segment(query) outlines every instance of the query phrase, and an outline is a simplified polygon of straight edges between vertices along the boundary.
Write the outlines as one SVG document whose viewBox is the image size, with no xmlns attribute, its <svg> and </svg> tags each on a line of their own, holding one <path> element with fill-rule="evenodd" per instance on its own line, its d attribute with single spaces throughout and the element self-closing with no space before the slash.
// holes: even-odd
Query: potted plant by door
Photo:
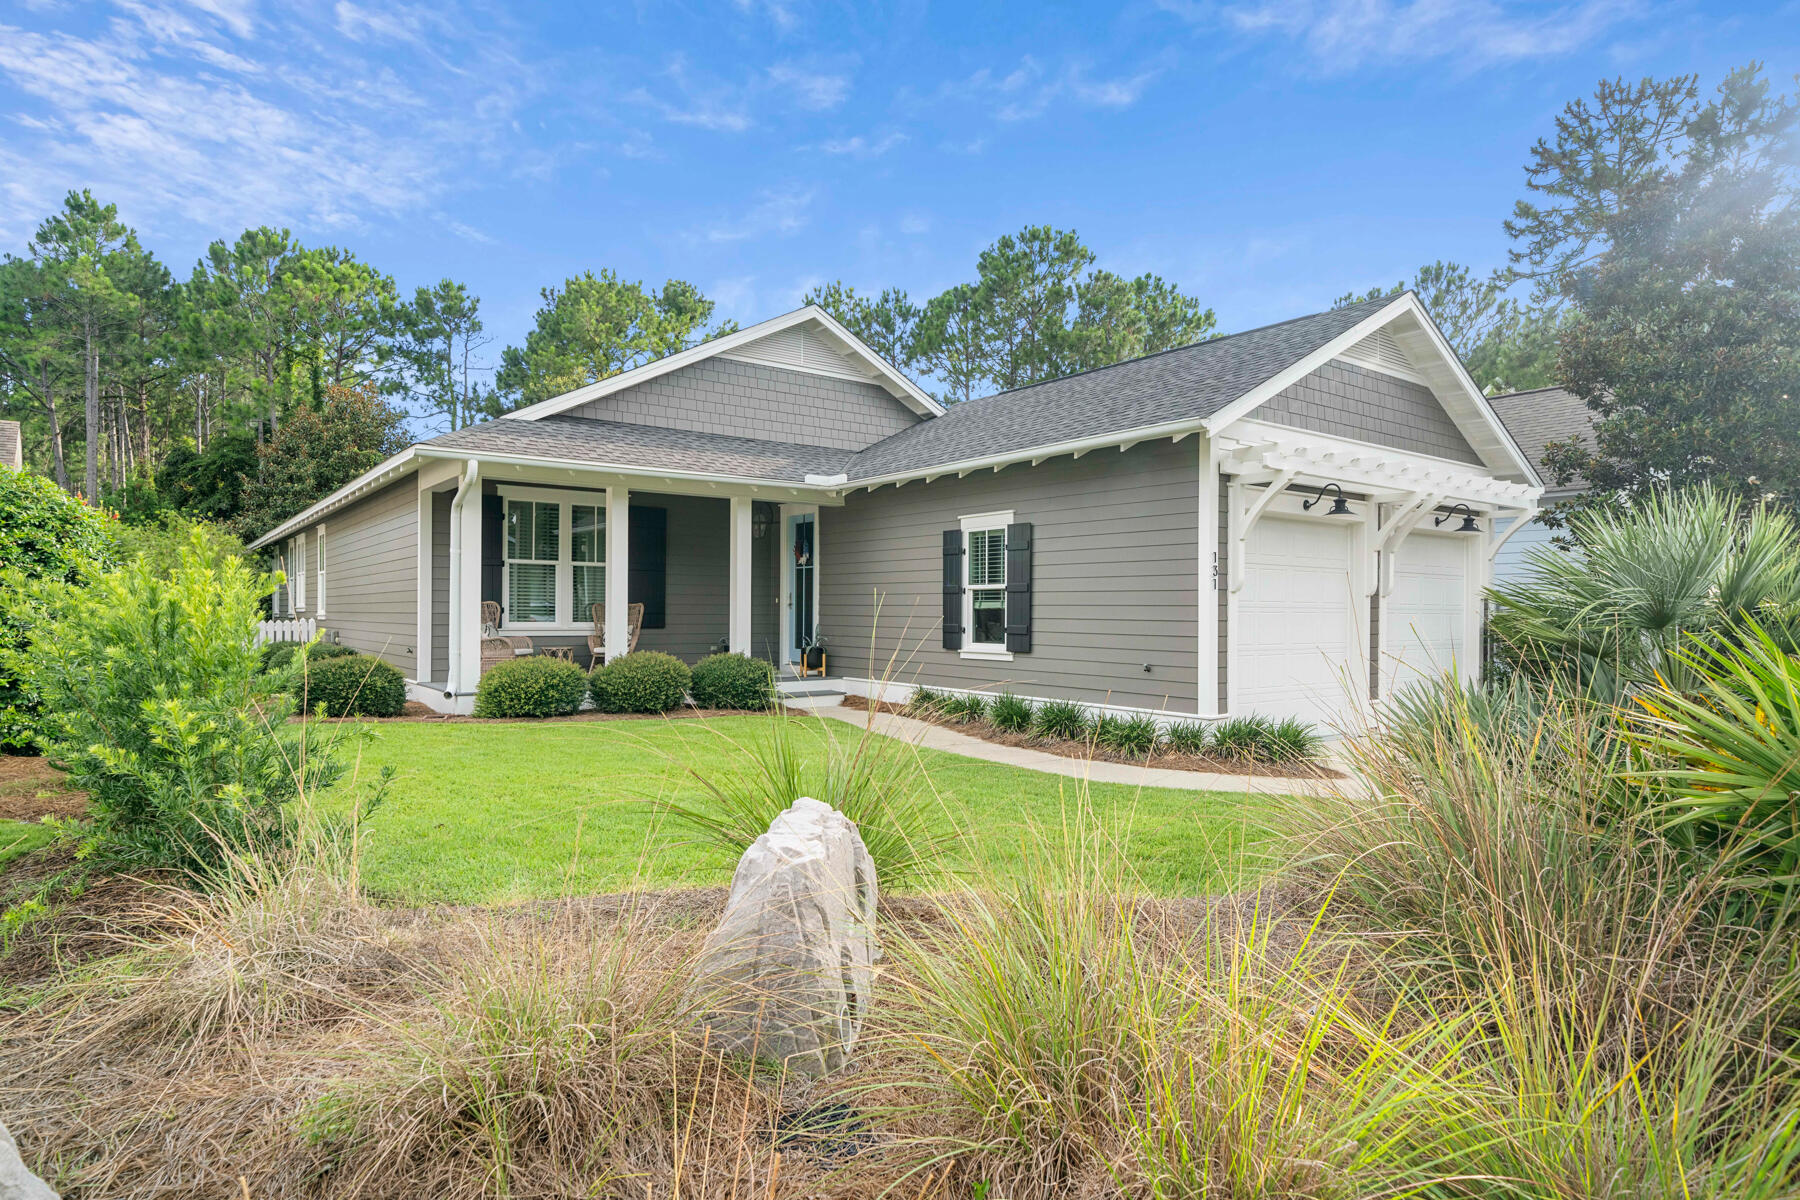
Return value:
<svg viewBox="0 0 1800 1200">
<path fill-rule="evenodd" d="M 826 640 L 823 635 L 815 634 L 803 643 L 803 667 L 809 673 L 817 670 L 822 676 L 825 672 L 827 660 L 826 653 Z"/>
</svg>

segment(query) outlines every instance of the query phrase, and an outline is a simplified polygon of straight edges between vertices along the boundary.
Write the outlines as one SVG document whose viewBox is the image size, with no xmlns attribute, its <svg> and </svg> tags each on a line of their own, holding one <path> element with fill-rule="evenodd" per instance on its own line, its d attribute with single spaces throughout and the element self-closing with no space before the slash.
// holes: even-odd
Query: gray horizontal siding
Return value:
<svg viewBox="0 0 1800 1200">
<path fill-rule="evenodd" d="M 1083 456 L 852 495 L 842 507 L 820 509 L 821 631 L 828 637 L 833 673 L 855 676 L 893 678 L 932 686 L 1012 690 L 1025 694 L 1197 712 L 1198 508 L 1199 465 L 1194 444 L 1161 442 Z M 1006 663 L 969 660 L 941 648 L 941 531 L 958 527 L 961 515 L 1006 509 L 1034 527 L 1033 650 Z"/>
<path fill-rule="evenodd" d="M 804 445 L 859 450 L 915 424 L 920 418 L 879 385 L 715 357 L 573 408 L 567 415 Z"/>
<path fill-rule="evenodd" d="M 432 529 L 431 592 L 432 598 L 431 681 L 448 681 L 449 637 L 449 555 L 451 512 L 455 491 L 447 490 L 432 494 Z"/>
<path fill-rule="evenodd" d="M 631 494 L 632 507 L 659 507 L 667 510 L 666 531 L 667 535 L 665 629 L 642 629 L 637 648 L 670 653 L 691 663 L 706 655 L 714 643 L 728 634 L 729 622 L 729 502 L 723 499 L 642 493 Z"/>
<path fill-rule="evenodd" d="M 417 598 L 417 480 L 409 476 L 330 516 L 327 525 L 327 615 L 319 621 L 322 627 L 335 633 L 342 643 L 386 659 L 410 678 L 416 678 Z"/>
<path fill-rule="evenodd" d="M 1466 463 L 1480 464 L 1481 460 L 1430 389 L 1423 385 L 1336 359 L 1293 384 L 1252 412 L 1252 417 L 1380 445 L 1386 445 Z"/>
<path fill-rule="evenodd" d="M 780 586 L 782 526 L 779 507 L 759 500 L 755 506 L 767 519 L 767 531 L 763 537 L 752 541 L 752 594 L 751 655 L 778 664 L 782 661 L 780 644 L 782 616 L 780 605 Z"/>
</svg>

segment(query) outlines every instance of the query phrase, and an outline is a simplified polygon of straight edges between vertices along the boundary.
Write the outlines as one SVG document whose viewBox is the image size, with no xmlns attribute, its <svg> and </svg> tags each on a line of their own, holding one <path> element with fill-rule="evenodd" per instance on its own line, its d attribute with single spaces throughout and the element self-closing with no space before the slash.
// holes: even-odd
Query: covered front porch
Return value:
<svg viewBox="0 0 1800 1200">
<path fill-rule="evenodd" d="M 761 658 L 790 674 L 818 629 L 817 495 L 776 485 L 636 476 L 469 459 L 435 462 L 421 471 L 418 503 L 420 664 L 430 664 L 413 696 L 445 712 L 469 712 L 482 668 L 484 639 L 496 634 L 512 641 L 515 654 L 557 653 L 586 669 L 631 648 L 632 608 L 643 606 L 634 648 L 667 652 L 690 663 L 722 649 Z M 497 626 L 484 627 L 484 615 L 500 614 Z"/>
</svg>

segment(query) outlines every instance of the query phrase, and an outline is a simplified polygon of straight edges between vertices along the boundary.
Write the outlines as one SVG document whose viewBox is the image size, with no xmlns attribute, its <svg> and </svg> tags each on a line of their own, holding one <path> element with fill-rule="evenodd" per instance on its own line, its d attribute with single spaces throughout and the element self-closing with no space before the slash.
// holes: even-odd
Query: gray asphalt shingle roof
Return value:
<svg viewBox="0 0 1800 1200">
<path fill-rule="evenodd" d="M 1272 376 L 1366 318 L 1375 309 L 1391 302 L 1391 297 L 1295 319 L 951 406 L 946 414 L 917 424 L 857 453 L 848 471 L 852 481 L 1177 421 L 1208 418 Z"/>
<path fill-rule="evenodd" d="M 1591 428 L 1592 414 L 1580 398 L 1560 387 L 1549 387 L 1489 397 L 1489 404 L 1547 486 L 1556 491 L 1579 490 L 1583 485 L 1579 480 L 1571 485 L 1555 485 L 1556 473 L 1545 466 L 1544 448 L 1553 441 L 1565 441 L 1573 436 L 1587 436 Z"/>
<path fill-rule="evenodd" d="M 425 443 L 435 449 L 514 454 L 568 461 L 666 470 L 801 484 L 808 474 L 831 475 L 841 473 L 852 452 L 839 448 L 804 446 L 686 430 L 564 416 L 553 416 L 535 420 L 497 419 L 442 435 Z"/>
<path fill-rule="evenodd" d="M 1363 320 L 1392 297 L 1303 317 L 950 406 L 946 414 L 924 420 L 858 452 L 568 416 L 495 420 L 440 436 L 425 443 L 435 449 L 518 454 L 578 462 L 722 475 L 780 482 L 804 482 L 805 476 L 846 474 L 852 482 L 1179 421 L 1208 418 L 1272 376 Z"/>
</svg>

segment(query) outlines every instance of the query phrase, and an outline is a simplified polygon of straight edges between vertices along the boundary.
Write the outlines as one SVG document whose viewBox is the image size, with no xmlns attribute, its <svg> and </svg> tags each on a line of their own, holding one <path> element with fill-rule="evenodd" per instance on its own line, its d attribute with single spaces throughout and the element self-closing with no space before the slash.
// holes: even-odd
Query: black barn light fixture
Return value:
<svg viewBox="0 0 1800 1200">
<path fill-rule="evenodd" d="M 1481 532 L 1480 528 L 1475 519 L 1475 513 L 1467 504 L 1459 502 L 1447 511 L 1434 519 L 1434 526 L 1442 526 L 1444 522 L 1457 515 L 1459 509 L 1463 514 L 1463 519 L 1456 532 L 1461 533 L 1477 533 Z"/>
<path fill-rule="evenodd" d="M 1316 496 L 1302 503 L 1303 511 L 1310 511 L 1315 505 L 1323 500 L 1328 490 L 1335 489 L 1336 493 L 1332 506 L 1324 515 L 1330 517 L 1355 516 L 1348 504 L 1341 486 L 1334 481 L 1320 488 Z"/>
</svg>

